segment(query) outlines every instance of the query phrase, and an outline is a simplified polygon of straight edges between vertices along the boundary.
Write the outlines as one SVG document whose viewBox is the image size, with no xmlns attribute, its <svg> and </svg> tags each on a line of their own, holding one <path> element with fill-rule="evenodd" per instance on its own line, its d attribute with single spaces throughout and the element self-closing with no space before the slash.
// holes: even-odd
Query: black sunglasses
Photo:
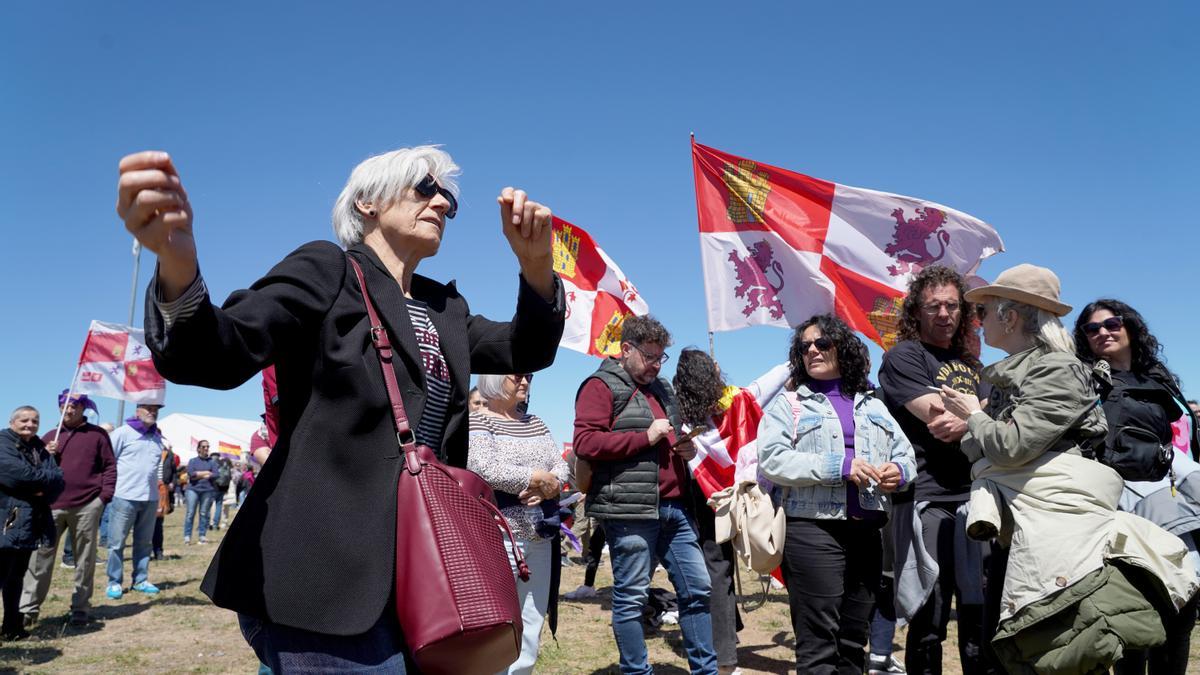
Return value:
<svg viewBox="0 0 1200 675">
<path fill-rule="evenodd" d="M 825 336 L 821 336 L 812 341 L 804 340 L 800 341 L 800 350 L 802 355 L 805 354 L 809 351 L 810 347 L 815 345 L 819 351 L 827 351 L 834 346 L 833 340 L 830 338 Z"/>
<path fill-rule="evenodd" d="M 975 305 L 975 311 L 978 318 L 981 322 L 986 318 L 987 312 L 987 305 L 980 303 Z"/>
<path fill-rule="evenodd" d="M 1100 322 L 1090 322 L 1082 326 L 1084 333 L 1089 336 L 1093 336 L 1099 333 L 1102 327 L 1112 333 L 1122 328 L 1124 324 L 1123 317 L 1118 315 L 1110 317 Z"/>
<path fill-rule="evenodd" d="M 448 190 L 440 186 L 432 175 L 427 174 L 414 188 L 417 193 L 423 197 L 427 198 L 431 198 L 436 194 L 440 194 L 448 200 L 449 206 L 445 214 L 448 219 L 453 219 L 457 213 L 458 204 L 454 195 Z"/>
</svg>

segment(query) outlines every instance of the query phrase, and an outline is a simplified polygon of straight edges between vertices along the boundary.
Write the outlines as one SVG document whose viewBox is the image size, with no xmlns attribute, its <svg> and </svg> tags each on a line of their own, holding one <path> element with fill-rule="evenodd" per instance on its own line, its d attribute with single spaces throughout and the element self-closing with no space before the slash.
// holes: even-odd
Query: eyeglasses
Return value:
<svg viewBox="0 0 1200 675">
<path fill-rule="evenodd" d="M 640 353 L 644 361 L 648 364 L 656 364 L 661 365 L 666 363 L 669 359 L 669 355 L 664 352 L 656 356 L 649 354 L 639 346 L 631 343 L 629 344 Z"/>
<path fill-rule="evenodd" d="M 940 313 L 940 310 L 944 308 L 948 314 L 952 315 L 958 313 L 961 309 L 960 303 L 956 302 L 949 302 L 939 303 L 935 302 L 921 305 L 921 310 L 928 315 L 935 316 Z"/>
<path fill-rule="evenodd" d="M 800 347 L 800 352 L 802 355 L 808 353 L 811 347 L 815 345 L 819 351 L 823 352 L 827 351 L 833 347 L 834 343 L 832 339 L 826 336 L 821 336 L 813 340 L 802 340 L 799 345 Z"/>
<path fill-rule="evenodd" d="M 439 185 L 432 175 L 427 174 L 414 188 L 417 193 L 423 197 L 427 198 L 431 198 L 436 194 L 440 194 L 448 200 L 449 206 L 445 214 L 448 219 L 453 219 L 456 214 L 458 206 L 457 200 L 453 194 L 448 190 Z"/>
<path fill-rule="evenodd" d="M 980 303 L 975 305 L 975 311 L 978 318 L 981 322 L 986 318 L 988 312 L 987 307 L 985 304 Z"/>
<path fill-rule="evenodd" d="M 1108 332 L 1113 333 L 1122 328 L 1124 324 L 1123 317 L 1118 315 L 1110 317 L 1100 322 L 1091 322 L 1084 324 L 1082 328 L 1085 334 L 1089 336 L 1094 336 L 1098 334 L 1101 328 L 1105 328 Z"/>
<path fill-rule="evenodd" d="M 532 382 L 534 375 L 531 373 L 520 373 L 518 374 L 512 374 L 511 377 L 517 382 L 524 380 L 528 382 Z"/>
</svg>

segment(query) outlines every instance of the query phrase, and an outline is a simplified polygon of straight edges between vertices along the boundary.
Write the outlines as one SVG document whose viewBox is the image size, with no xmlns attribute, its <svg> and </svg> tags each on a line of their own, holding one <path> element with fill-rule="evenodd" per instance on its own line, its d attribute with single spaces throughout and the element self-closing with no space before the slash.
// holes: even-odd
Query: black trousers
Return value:
<svg viewBox="0 0 1200 675">
<path fill-rule="evenodd" d="M 711 583 L 710 607 L 714 645 L 717 655 L 718 666 L 736 666 L 738 662 L 737 648 L 738 644 L 737 633 L 743 626 L 738 610 L 734 576 L 736 560 L 732 542 L 721 544 L 715 543 L 715 513 L 704 502 L 700 488 L 693 483 L 692 490 L 698 502 L 694 510 L 699 539 Z"/>
<path fill-rule="evenodd" d="M 152 552 L 157 555 L 161 555 L 163 552 L 163 535 L 164 517 L 161 516 L 156 518 L 155 525 L 152 537 Z"/>
<path fill-rule="evenodd" d="M 841 520 L 815 520 L 787 518 L 783 568 L 786 580 L 795 641 L 797 673 L 818 675 L 861 675 L 865 666 L 870 617 L 881 575 L 881 521 Z"/>
<path fill-rule="evenodd" d="M 906 641 L 905 665 L 909 675 L 941 675 L 943 654 L 942 643 L 946 640 L 952 600 L 956 600 L 959 654 L 964 675 L 973 675 L 988 672 L 984 652 L 983 605 L 963 605 L 961 592 L 956 581 L 955 536 L 955 514 L 959 502 L 933 502 L 921 512 L 924 545 L 931 556 L 935 557 L 940 570 L 939 577 L 929 598 L 910 623 Z M 984 566 L 988 563 L 985 555 Z"/>
<path fill-rule="evenodd" d="M 592 532 L 589 538 L 588 545 L 584 552 L 585 556 L 585 585 L 591 587 L 595 587 L 595 579 L 601 560 L 603 549 L 606 543 L 606 538 L 603 527 L 599 521 L 593 521 L 597 523 Z"/>
<path fill-rule="evenodd" d="M 23 618 L 19 610 L 20 598 L 24 579 L 33 550 L 15 549 L 0 549 L 0 595 L 3 607 L 3 619 L 0 625 L 0 633 L 12 633 L 21 631 L 23 627 Z"/>
</svg>

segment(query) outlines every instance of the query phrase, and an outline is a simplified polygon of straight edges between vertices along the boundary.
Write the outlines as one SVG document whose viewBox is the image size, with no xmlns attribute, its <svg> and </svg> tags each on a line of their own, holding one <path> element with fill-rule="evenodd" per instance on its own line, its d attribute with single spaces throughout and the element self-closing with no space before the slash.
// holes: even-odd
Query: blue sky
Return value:
<svg viewBox="0 0 1200 675">
<path fill-rule="evenodd" d="M 171 151 L 191 195 L 201 266 L 216 301 L 247 285 L 292 249 L 311 239 L 330 239 L 329 209 L 352 167 L 370 154 L 419 143 L 443 143 L 463 168 L 461 209 L 438 256 L 418 270 L 443 282 L 455 278 L 475 311 L 497 318 L 512 313 L 517 268 L 500 231 L 494 197 L 504 185 L 517 185 L 593 235 L 639 288 L 681 346 L 708 345 L 688 136 L 717 149 L 833 181 L 938 201 L 975 215 L 999 229 L 1008 250 L 983 264 L 985 279 L 1020 261 L 1049 266 L 1062 277 L 1065 300 L 1078 307 L 1099 296 L 1118 296 L 1144 312 L 1190 397 L 1200 396 L 1194 291 L 1200 234 L 1194 208 L 1200 151 L 1197 123 L 1200 6 L 1193 3 L 687 3 L 440 3 L 62 3 L 7 3 L 0 11 L 0 221 L 7 245 L 0 283 L 11 320 L 0 341 L 6 361 L 0 409 L 32 402 L 49 419 L 56 393 L 68 384 L 90 319 L 125 322 L 129 298 L 132 243 L 114 212 L 117 161 L 125 153 L 150 148 Z M 569 440 L 574 390 L 598 362 L 562 349 L 555 365 L 534 382 L 533 406 L 561 440 Z M 743 384 L 785 357 L 789 332 L 763 327 L 716 335 L 716 354 L 731 381 Z M 168 410 L 253 419 L 262 409 L 256 380 L 230 393 L 171 386 Z M 149 278 L 154 256 L 143 258 L 139 294 Z M 102 419 L 114 419 L 116 402 L 102 399 Z"/>
</svg>

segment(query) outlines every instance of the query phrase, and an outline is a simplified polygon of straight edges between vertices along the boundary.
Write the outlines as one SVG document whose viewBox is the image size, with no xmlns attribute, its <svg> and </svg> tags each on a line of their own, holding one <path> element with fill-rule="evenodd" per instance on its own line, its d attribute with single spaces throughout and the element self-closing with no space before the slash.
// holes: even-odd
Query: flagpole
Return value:
<svg viewBox="0 0 1200 675">
<path fill-rule="evenodd" d="M 131 289 L 131 296 L 130 300 L 127 325 L 132 329 L 134 318 L 136 305 L 140 260 L 141 245 L 139 241 L 135 240 L 133 247 L 134 262 Z M 114 425 L 118 426 L 124 421 L 124 415 L 125 399 L 120 399 L 118 403 L 117 419 Z"/>
<path fill-rule="evenodd" d="M 82 355 L 80 361 L 77 363 L 77 367 L 70 384 L 67 390 L 67 394 L 64 400 L 64 404 L 60 406 L 60 417 L 54 438 L 56 443 L 61 433 L 65 418 L 65 403 L 70 400 L 74 393 L 74 389 L 82 366 Z M 87 342 L 85 339 L 85 351 Z M 89 340 L 90 338 L 90 330 L 89 332 Z"/>
<path fill-rule="evenodd" d="M 708 331 L 709 345 L 709 353 L 711 359 L 712 357 L 715 361 L 714 338 L 714 334 L 712 330 Z"/>
</svg>

